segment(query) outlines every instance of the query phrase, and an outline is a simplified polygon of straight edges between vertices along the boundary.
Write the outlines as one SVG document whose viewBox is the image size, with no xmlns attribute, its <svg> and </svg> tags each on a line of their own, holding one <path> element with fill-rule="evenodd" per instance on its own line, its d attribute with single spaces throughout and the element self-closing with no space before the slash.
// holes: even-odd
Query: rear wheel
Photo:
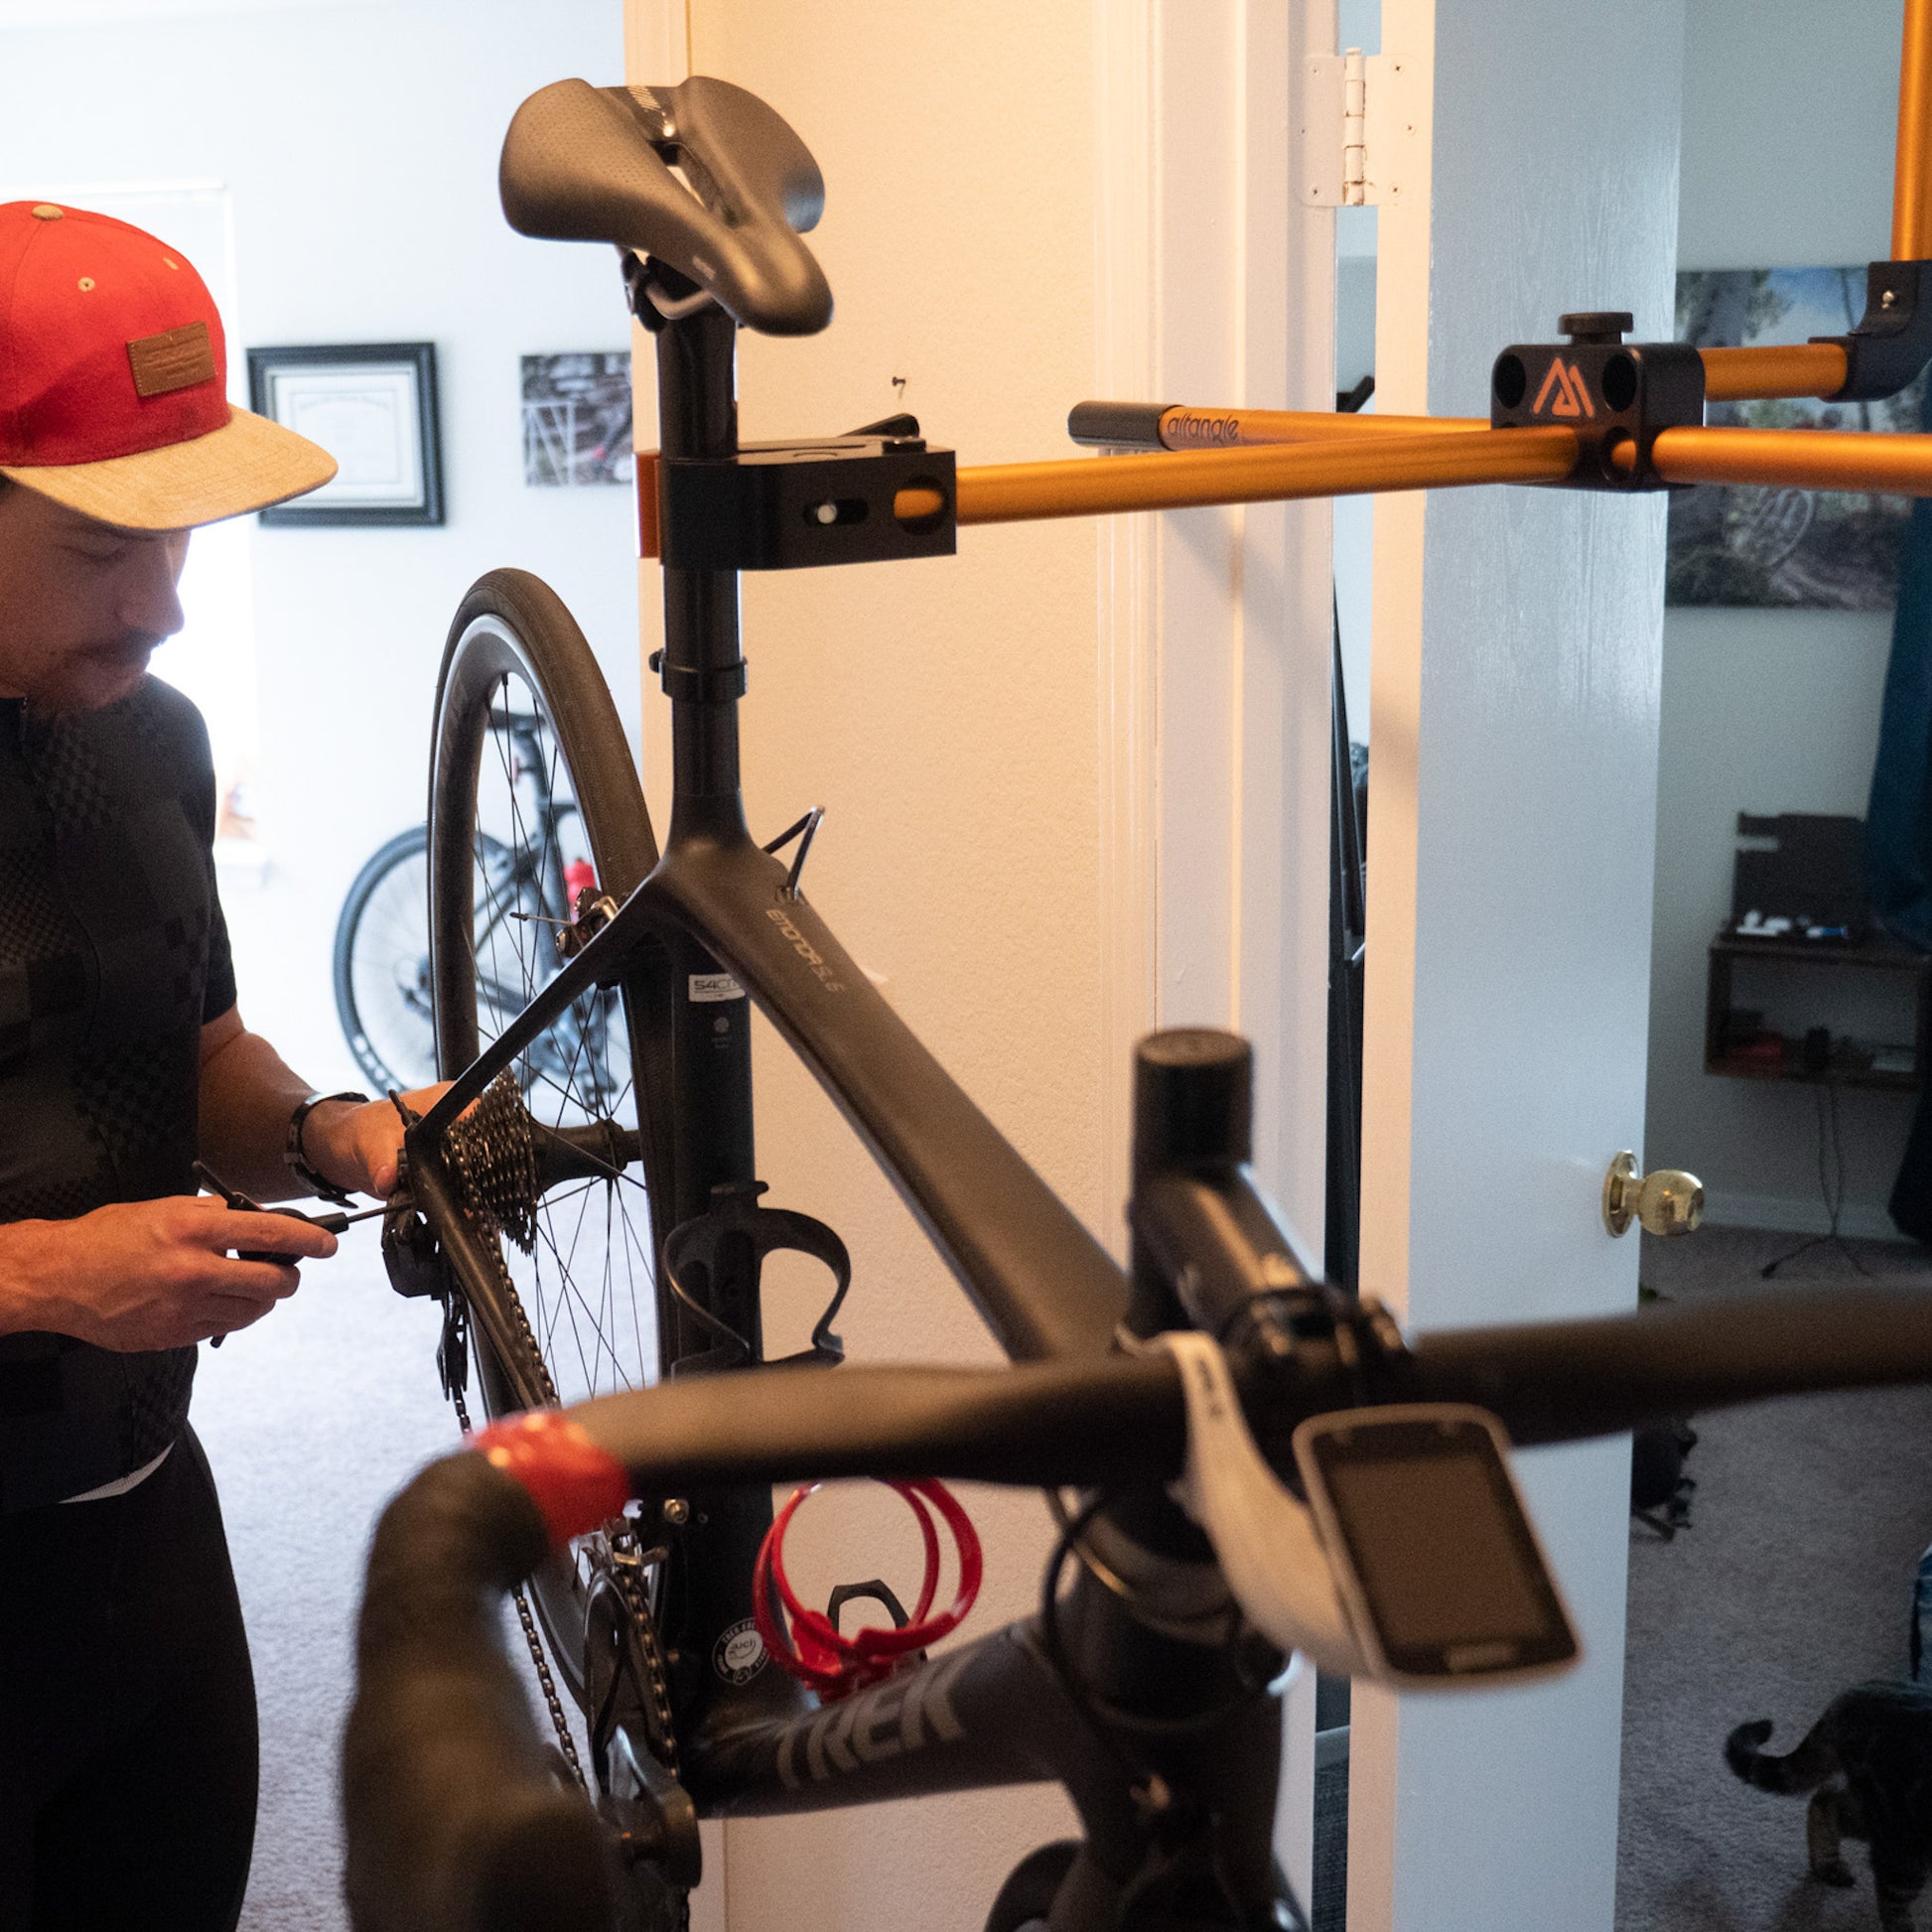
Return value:
<svg viewBox="0 0 1932 1932">
<path fill-rule="evenodd" d="M 485 1238 L 449 1251 L 469 1307 L 481 1405 L 490 1417 L 643 1387 L 660 1378 L 657 1260 L 663 1234 L 660 1113 L 668 1088 L 668 962 L 648 943 L 626 963 L 620 986 L 587 992 L 523 1052 L 438 1151 L 472 1228 Z M 437 696 L 428 849 L 431 979 L 438 1068 L 448 1078 L 464 1069 L 561 970 L 556 939 L 586 887 L 621 903 L 655 862 L 656 849 L 630 754 L 594 656 L 562 603 L 536 578 L 499 570 L 474 586 L 453 622 Z M 646 1625 L 662 1567 L 628 1530 L 589 1536 L 533 1580 L 532 1593 L 559 1679 L 594 1721 L 609 1681 L 587 1682 L 586 1639 L 605 1657 L 613 1604 L 635 1603 Z M 668 1711 L 659 1674 L 630 1700 L 668 1752 Z"/>
</svg>

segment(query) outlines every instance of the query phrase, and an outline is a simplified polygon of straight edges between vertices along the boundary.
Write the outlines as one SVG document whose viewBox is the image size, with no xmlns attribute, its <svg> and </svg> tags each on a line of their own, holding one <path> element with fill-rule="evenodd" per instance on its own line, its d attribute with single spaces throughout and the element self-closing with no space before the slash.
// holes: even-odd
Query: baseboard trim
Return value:
<svg viewBox="0 0 1932 1932">
<path fill-rule="evenodd" d="M 1706 1196 L 1706 1220 L 1715 1225 L 1806 1234 L 1824 1234 L 1829 1230 L 1829 1217 L 1822 1201 L 1708 1189 Z M 1840 1217 L 1840 1233 L 1846 1237 L 1899 1242 L 1903 1240 L 1881 1202 L 1846 1201 Z"/>
</svg>

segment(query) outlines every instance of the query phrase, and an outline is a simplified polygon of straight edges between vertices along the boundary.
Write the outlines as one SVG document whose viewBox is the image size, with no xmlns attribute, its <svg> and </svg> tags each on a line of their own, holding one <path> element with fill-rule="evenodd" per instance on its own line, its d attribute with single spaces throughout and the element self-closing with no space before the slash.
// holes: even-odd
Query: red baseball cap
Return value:
<svg viewBox="0 0 1932 1932">
<path fill-rule="evenodd" d="M 336 474 L 336 462 L 321 448 L 286 428 L 227 403 L 225 340 L 217 310 L 199 274 L 179 252 L 134 226 L 108 216 L 53 204 L 0 204 L 0 474 L 101 522 L 138 529 L 183 529 L 262 508 L 319 487 Z"/>
</svg>

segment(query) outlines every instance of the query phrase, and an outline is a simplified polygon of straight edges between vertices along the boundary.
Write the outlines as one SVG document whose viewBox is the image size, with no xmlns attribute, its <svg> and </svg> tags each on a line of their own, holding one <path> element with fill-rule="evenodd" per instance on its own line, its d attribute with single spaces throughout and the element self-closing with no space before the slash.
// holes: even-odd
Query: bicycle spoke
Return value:
<svg viewBox="0 0 1932 1932">
<path fill-rule="evenodd" d="M 481 774 L 472 844 L 477 1017 L 482 1040 L 493 1039 L 556 974 L 550 955 L 559 921 L 571 915 L 567 870 L 588 847 L 573 773 L 535 696 L 505 674 L 495 680 L 489 703 L 491 752 Z M 648 1195 L 638 1173 L 624 1173 L 587 1148 L 574 1157 L 596 1172 L 548 1191 L 535 1208 L 535 1240 L 528 1256 L 505 1249 L 504 1260 L 561 1398 L 566 1401 L 639 1385 L 654 1378 L 656 1308 Z M 606 1120 L 634 1125 L 636 1089 L 621 999 L 594 990 L 576 1001 L 516 1058 L 512 1069 L 537 1137 Z"/>
</svg>

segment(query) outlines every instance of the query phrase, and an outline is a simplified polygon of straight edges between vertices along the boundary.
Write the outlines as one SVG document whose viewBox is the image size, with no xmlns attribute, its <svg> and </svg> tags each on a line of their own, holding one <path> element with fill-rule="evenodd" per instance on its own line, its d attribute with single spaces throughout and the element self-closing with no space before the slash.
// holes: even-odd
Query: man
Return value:
<svg viewBox="0 0 1932 1932">
<path fill-rule="evenodd" d="M 195 1189 L 195 1158 L 257 1198 L 394 1187 L 400 1122 L 389 1103 L 314 1093 L 240 1018 L 210 855 L 216 805 L 206 731 L 192 703 L 145 673 L 150 653 L 184 621 L 176 591 L 191 528 L 307 492 L 334 475 L 334 461 L 297 435 L 227 404 L 222 325 L 202 281 L 181 254 L 130 225 L 67 207 L 0 206 L 0 1926 L 232 1928 L 240 1910 L 253 1831 L 257 1755 L 252 1678 L 214 1491 L 186 1415 L 198 1344 L 257 1320 L 297 1288 L 297 1261 L 333 1255 L 335 1240 L 302 1220 L 232 1210 Z"/>
</svg>

